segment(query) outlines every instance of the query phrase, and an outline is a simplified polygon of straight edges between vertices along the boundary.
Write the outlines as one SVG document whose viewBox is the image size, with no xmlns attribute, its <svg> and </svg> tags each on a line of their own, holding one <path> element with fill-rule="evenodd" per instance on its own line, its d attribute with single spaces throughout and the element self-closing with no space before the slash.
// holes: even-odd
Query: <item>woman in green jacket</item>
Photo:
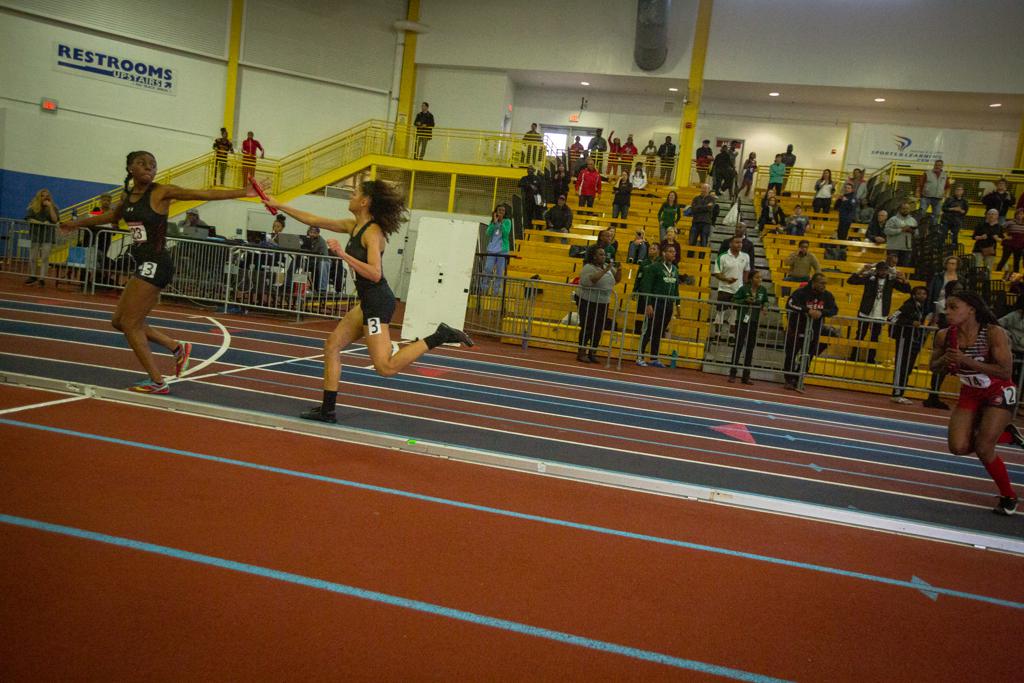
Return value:
<svg viewBox="0 0 1024 683">
<path fill-rule="evenodd" d="M 740 355 L 744 352 L 742 383 L 750 385 L 754 383 L 750 379 L 750 368 L 756 344 L 760 313 L 768 306 L 768 291 L 762 284 L 762 275 L 759 271 L 753 270 L 746 285 L 745 283 L 734 295 L 733 304 L 737 306 L 738 318 L 737 332 L 729 374 L 729 382 L 735 382 Z"/>
<path fill-rule="evenodd" d="M 637 283 L 636 292 L 640 294 L 639 298 L 645 317 L 645 323 L 636 365 L 644 366 L 649 364 L 644 360 L 646 349 L 650 344 L 652 359 L 649 366 L 658 367 L 665 367 L 659 360 L 660 343 L 671 318 L 673 309 L 678 303 L 679 271 L 674 262 L 676 246 L 671 244 L 662 251 L 661 259 L 644 266 L 643 272 Z"/>
<path fill-rule="evenodd" d="M 485 276 L 497 275 L 494 277 L 483 277 L 482 282 L 484 292 L 496 296 L 502 289 L 503 281 L 507 269 L 508 257 L 511 248 L 510 239 L 512 228 L 512 221 L 505 217 L 505 205 L 497 205 L 492 214 L 492 220 L 486 231 L 486 257 L 483 270 Z"/>
<path fill-rule="evenodd" d="M 681 215 L 682 207 L 679 205 L 676 191 L 670 191 L 667 196 L 665 202 L 660 208 L 658 214 L 660 240 L 664 240 L 666 236 L 666 232 L 669 227 L 675 227 Z"/>
</svg>

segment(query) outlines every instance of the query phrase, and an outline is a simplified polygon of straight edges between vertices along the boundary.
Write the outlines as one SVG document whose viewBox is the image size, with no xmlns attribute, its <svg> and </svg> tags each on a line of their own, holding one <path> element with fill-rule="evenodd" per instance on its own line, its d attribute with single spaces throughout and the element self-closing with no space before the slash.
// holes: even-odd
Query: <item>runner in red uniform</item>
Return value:
<svg viewBox="0 0 1024 683">
<path fill-rule="evenodd" d="M 993 512 L 1010 516 L 1016 512 L 1018 498 L 1011 485 L 1005 465 L 995 452 L 996 444 L 1010 440 L 1003 433 L 1019 443 L 1019 433 L 1012 424 L 1013 411 L 1017 401 L 1017 388 L 1012 379 L 1012 356 L 1007 335 L 980 296 L 972 292 L 961 291 L 946 298 L 946 314 L 949 327 L 937 333 L 930 363 L 933 372 L 948 366 L 950 373 L 958 375 L 962 385 L 958 402 L 951 415 L 948 431 L 949 449 L 955 455 L 966 455 L 975 453 L 999 488 L 1000 498 Z"/>
</svg>

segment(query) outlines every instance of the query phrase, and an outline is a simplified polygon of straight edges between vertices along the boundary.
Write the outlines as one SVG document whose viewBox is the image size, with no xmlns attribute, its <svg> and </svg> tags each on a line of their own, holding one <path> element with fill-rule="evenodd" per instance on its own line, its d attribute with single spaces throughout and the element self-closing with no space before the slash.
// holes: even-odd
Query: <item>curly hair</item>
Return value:
<svg viewBox="0 0 1024 683">
<path fill-rule="evenodd" d="M 366 180 L 360 184 L 360 192 L 370 199 L 369 213 L 386 237 L 390 236 L 399 230 L 401 223 L 408 221 L 408 214 L 405 204 L 405 198 L 397 186 L 391 183 L 381 180 Z"/>
<path fill-rule="evenodd" d="M 596 244 L 590 246 L 585 253 L 584 264 L 593 264 L 596 255 L 598 251 L 606 253 L 605 249 L 601 246 Z"/>
<path fill-rule="evenodd" d="M 150 152 L 142 150 L 137 150 L 129 153 L 126 158 L 126 171 L 135 159 L 143 155 L 155 156 Z M 132 176 L 129 170 L 124 181 L 124 191 L 125 195 L 129 195 L 129 183 L 132 177 Z"/>
</svg>

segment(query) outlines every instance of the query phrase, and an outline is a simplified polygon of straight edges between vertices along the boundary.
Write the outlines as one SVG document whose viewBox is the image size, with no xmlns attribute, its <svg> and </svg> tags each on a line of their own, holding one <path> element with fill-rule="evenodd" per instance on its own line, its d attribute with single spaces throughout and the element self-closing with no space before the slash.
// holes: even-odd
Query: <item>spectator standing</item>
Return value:
<svg viewBox="0 0 1024 683">
<path fill-rule="evenodd" d="M 556 165 L 556 169 L 551 176 L 551 188 L 555 198 L 562 195 L 566 196 L 568 195 L 571 178 L 563 161 L 558 161 Z"/>
<path fill-rule="evenodd" d="M 618 218 L 627 219 L 631 202 L 631 195 L 633 187 L 628 175 L 628 171 L 623 170 L 620 174 L 616 182 L 614 191 L 612 207 L 612 219 Z"/>
<path fill-rule="evenodd" d="M 974 258 L 976 267 L 987 267 L 990 271 L 993 267 L 996 245 L 1003 237 L 1003 230 L 999 220 L 998 209 L 991 208 L 986 211 L 985 220 L 976 226 L 973 234 L 974 246 L 972 253 Z"/>
<path fill-rule="evenodd" d="M 886 262 L 879 262 L 873 268 L 867 264 L 858 272 L 850 275 L 847 281 L 850 284 L 864 286 L 858 310 L 858 324 L 856 339 L 861 342 L 870 333 L 870 342 L 877 343 L 884 323 L 888 317 L 891 309 L 893 291 L 911 292 L 911 288 L 903 273 L 892 274 Z M 850 361 L 860 361 L 864 356 L 861 348 L 853 348 Z M 874 364 L 877 356 L 875 348 L 870 348 L 866 355 L 868 364 Z"/>
<path fill-rule="evenodd" d="M 544 202 L 541 187 L 541 179 L 533 166 L 529 166 L 526 175 L 520 178 L 518 185 L 522 195 L 524 220 L 527 228 L 533 228 L 533 220 L 540 218 L 544 210 Z"/>
<path fill-rule="evenodd" d="M 848 182 L 843 185 L 843 195 L 838 198 L 835 203 L 835 208 L 839 215 L 837 235 L 839 240 L 847 240 L 849 237 L 849 232 L 851 224 L 858 218 L 859 207 L 855 192 L 851 184 Z M 916 228 L 916 220 L 914 224 Z"/>
<path fill-rule="evenodd" d="M 303 251 L 319 256 L 326 257 L 329 253 L 327 242 L 321 237 L 319 228 L 314 226 L 308 226 L 306 237 L 301 247 Z M 316 291 L 321 293 L 326 292 L 329 283 L 330 265 L 330 260 L 326 258 L 314 258 L 312 266 L 309 271 L 315 275 L 316 279 L 314 283 Z"/>
<path fill-rule="evenodd" d="M 932 169 L 924 173 L 918 180 L 916 194 L 920 201 L 919 217 L 923 219 L 930 209 L 933 223 L 938 223 L 940 210 L 949 187 L 950 182 L 948 174 L 944 169 L 944 162 L 936 159 Z"/>
<path fill-rule="evenodd" d="M 614 137 L 614 130 L 609 135 L 609 157 L 608 172 L 609 178 L 619 174 L 619 163 L 621 160 L 621 150 L 622 146 L 619 138 Z"/>
<path fill-rule="evenodd" d="M 808 369 L 813 358 L 817 353 L 819 342 L 825 319 L 838 313 L 838 309 L 834 297 L 826 288 L 827 282 L 823 274 L 819 273 L 813 276 L 809 284 L 796 290 L 788 299 L 786 309 L 788 316 L 784 356 L 784 368 L 785 388 L 797 391 L 799 384 L 799 376 Z M 797 357 L 806 345 L 807 350 L 806 365 Z"/>
<path fill-rule="evenodd" d="M 742 195 L 746 189 L 746 196 L 750 197 L 753 191 L 752 188 L 753 181 L 757 170 L 756 153 L 751 152 L 744 163 L 743 168 L 742 182 L 737 194 Z"/>
<path fill-rule="evenodd" d="M 718 250 L 719 254 L 726 252 L 730 248 L 733 238 L 738 236 L 741 240 L 741 251 L 746 254 L 752 267 L 755 260 L 755 248 L 753 242 L 747 238 L 747 229 L 745 224 L 741 222 L 735 228 L 734 235 L 723 239 Z"/>
<path fill-rule="evenodd" d="M 792 169 L 796 163 L 796 156 L 793 152 L 793 144 L 788 144 L 785 153 L 779 155 L 783 164 L 786 166 L 786 178 L 787 182 Z"/>
<path fill-rule="evenodd" d="M 768 189 L 776 191 L 776 194 L 781 193 L 785 179 L 787 170 L 787 166 L 782 161 L 782 154 L 775 155 L 773 163 L 769 167 L 769 180 Z"/>
<path fill-rule="evenodd" d="M 928 314 L 928 290 L 924 287 L 919 286 L 913 288 L 911 295 L 898 311 L 891 325 L 892 335 L 896 343 L 892 397 L 893 402 L 901 404 L 911 404 L 904 394 L 909 378 L 925 340 L 926 331 L 922 329 Z"/>
<path fill-rule="evenodd" d="M 644 366 L 649 364 L 643 360 L 650 345 L 651 357 L 650 366 L 662 368 L 666 366 L 660 361 L 660 344 L 672 316 L 673 309 L 678 306 L 679 292 L 679 272 L 675 262 L 677 255 L 677 245 L 669 244 L 659 260 L 644 265 L 642 277 L 638 281 L 635 290 L 639 295 L 638 302 L 644 313 L 644 324 L 637 361 L 637 365 Z"/>
<path fill-rule="evenodd" d="M 255 138 L 253 131 L 248 131 L 246 139 L 242 143 L 242 187 L 248 182 L 248 178 L 254 175 L 256 164 L 256 154 L 259 153 L 259 158 L 264 158 L 265 152 L 261 143 Z"/>
<path fill-rule="evenodd" d="M 596 348 L 600 343 L 614 286 L 621 280 L 621 270 L 614 267 L 613 263 L 607 259 L 606 250 L 599 245 L 594 245 L 588 249 L 584 264 L 580 274 L 580 284 L 577 292 L 579 309 L 580 326 L 577 361 L 597 363 Z"/>
<path fill-rule="evenodd" d="M 634 158 L 638 152 L 637 148 L 634 143 L 632 134 L 629 134 L 625 143 L 623 143 L 620 149 L 620 153 L 621 159 L 627 172 L 631 166 Z"/>
<path fill-rule="evenodd" d="M 985 194 L 982 198 L 982 202 L 987 209 L 993 209 L 997 210 L 1000 223 L 1004 221 L 1008 211 L 1014 204 L 1014 198 L 1007 188 L 1007 181 L 1001 178 L 997 181 L 995 190 Z"/>
<path fill-rule="evenodd" d="M 661 163 L 661 174 L 663 181 L 667 184 L 671 183 L 672 171 L 676 156 L 676 146 L 672 141 L 671 136 L 666 136 L 665 141 L 658 147 L 658 153 Z"/>
<path fill-rule="evenodd" d="M 669 246 L 673 246 L 675 248 L 674 265 L 678 266 L 681 258 L 681 246 L 677 239 L 677 231 L 675 227 L 667 227 L 665 238 L 661 241 L 659 245 L 662 258 L 664 258 Z"/>
<path fill-rule="evenodd" d="M 608 149 L 608 142 L 602 137 L 603 129 L 599 128 L 589 142 L 587 147 L 590 159 L 594 161 L 595 167 L 600 171 L 606 153 Z"/>
<path fill-rule="evenodd" d="M 731 311 L 727 311 L 720 305 L 732 302 L 734 295 L 746 282 L 752 267 L 748 255 L 741 250 L 743 237 L 735 236 L 731 239 L 729 250 L 718 255 L 717 259 L 713 262 L 712 275 L 718 282 L 718 289 L 717 300 L 719 304 L 719 310 L 716 316 L 716 322 L 725 322 L 728 312 L 728 318 L 732 318 Z"/>
<path fill-rule="evenodd" d="M 532 123 L 530 130 L 525 133 L 523 137 L 525 152 L 525 164 L 532 166 L 542 162 L 544 158 L 544 154 L 543 135 L 539 132 L 537 123 Z"/>
<path fill-rule="evenodd" d="M 822 273 L 821 267 L 815 255 L 809 251 L 809 241 L 805 240 L 801 240 L 798 245 L 798 250 L 788 256 L 785 263 L 786 267 L 786 274 L 784 278 L 786 281 L 799 282 L 809 282 L 813 274 Z"/>
<path fill-rule="evenodd" d="M 580 136 L 575 136 L 574 142 L 568 149 L 569 168 L 572 169 L 576 168 L 577 161 L 581 159 L 584 153 L 585 149 L 581 142 Z"/>
<path fill-rule="evenodd" d="M 876 244 L 883 245 L 887 243 L 887 238 L 884 231 L 884 227 L 889 217 L 888 211 L 884 209 L 880 209 L 874 215 L 868 225 L 865 236 L 868 241 Z"/>
<path fill-rule="evenodd" d="M 435 126 L 435 119 L 433 114 L 429 109 L 429 102 L 422 102 L 420 112 L 418 112 L 414 120 L 415 134 L 415 148 L 414 159 L 420 159 L 424 158 L 428 142 L 432 139 L 432 131 Z"/>
<path fill-rule="evenodd" d="M 634 189 L 639 190 L 645 189 L 647 185 L 647 176 L 643 162 L 638 161 L 635 165 L 633 172 L 630 178 L 630 182 L 632 183 Z"/>
<path fill-rule="evenodd" d="M 576 188 L 579 197 L 578 202 L 578 207 L 593 207 L 595 197 L 599 197 L 601 193 L 601 176 L 596 167 L 594 157 L 592 155 L 587 159 L 586 166 L 577 177 Z"/>
<path fill-rule="evenodd" d="M 699 184 L 705 183 L 715 155 L 710 146 L 710 140 L 706 139 L 702 141 L 702 146 L 697 149 L 695 157 L 695 165 L 699 180 Z"/>
<path fill-rule="evenodd" d="M 225 179 L 225 173 L 227 168 L 228 154 L 234 152 L 234 148 L 232 143 L 229 138 L 227 129 L 222 127 L 220 130 L 220 137 L 214 140 L 212 148 L 215 152 L 215 160 L 216 170 L 219 177 L 219 184 L 223 187 Z"/>
<path fill-rule="evenodd" d="M 483 272 L 484 277 L 482 281 L 484 292 L 496 296 L 503 288 L 503 281 L 507 269 L 508 255 L 511 250 L 510 238 L 512 230 L 512 221 L 506 217 L 506 210 L 504 205 L 498 205 L 492 213 L 492 220 L 485 233 L 487 243 L 485 249 L 486 255 Z"/>
<path fill-rule="evenodd" d="M 56 240 L 55 230 L 59 222 L 59 209 L 53 200 L 51 193 L 48 189 L 40 189 L 35 195 L 27 207 L 25 219 L 29 224 L 29 275 L 24 284 L 33 284 L 38 283 L 38 287 L 44 287 L 48 272 L 50 253 Z"/>
<path fill-rule="evenodd" d="M 659 227 L 659 238 L 664 241 L 668 228 L 675 228 L 681 216 L 682 208 L 678 201 L 678 197 L 676 191 L 672 190 L 668 194 L 665 201 L 659 209 L 658 215 Z"/>
<path fill-rule="evenodd" d="M 951 238 L 951 244 L 956 245 L 959 239 L 959 233 L 963 226 L 964 218 L 967 214 L 969 209 L 968 201 L 964 198 L 965 190 L 963 186 L 959 184 L 954 187 L 952 195 L 942 205 L 941 229 L 945 243 L 947 235 Z"/>
<path fill-rule="evenodd" d="M 737 374 L 737 367 L 740 363 L 741 354 L 743 357 L 742 384 L 753 385 L 750 375 L 753 353 L 756 346 L 759 318 L 763 310 L 767 309 L 768 299 L 767 289 L 762 284 L 762 274 L 755 270 L 750 273 L 749 280 L 734 295 L 733 302 L 737 306 L 738 318 L 737 331 L 729 375 L 729 382 L 734 382 Z"/>
<path fill-rule="evenodd" d="M 720 151 L 715 157 L 712 163 L 712 174 L 714 181 L 712 185 L 712 190 L 716 193 L 720 193 L 727 189 L 731 194 L 735 191 L 735 167 L 733 164 L 733 157 L 728 145 L 723 143 Z"/>
<path fill-rule="evenodd" d="M 835 186 L 832 180 L 831 171 L 828 169 L 824 169 L 820 178 L 815 184 L 814 188 L 816 194 L 812 201 L 812 212 L 829 214 L 832 203 L 832 197 L 835 190 Z M 853 191 L 851 186 L 851 192 Z"/>
<path fill-rule="evenodd" d="M 710 187 L 706 182 L 700 185 L 700 194 L 695 197 L 689 209 L 692 221 L 689 240 L 689 246 L 707 246 L 709 241 L 713 223 L 713 209 L 717 204 L 714 197 L 710 193 Z"/>
<path fill-rule="evenodd" d="M 910 212 L 910 204 L 905 201 L 900 205 L 897 215 L 888 218 L 884 229 L 887 239 L 886 247 L 888 252 L 897 254 L 899 266 L 910 266 L 910 259 L 913 242 L 913 234 L 917 227 L 917 222 Z"/>
<path fill-rule="evenodd" d="M 657 153 L 658 149 L 653 139 L 650 140 L 640 153 L 644 157 L 646 166 L 647 168 L 656 169 Z"/>
<path fill-rule="evenodd" d="M 1013 220 L 1006 221 L 1003 226 L 1005 237 L 1003 241 L 1003 256 L 995 270 L 1002 271 L 1009 258 L 1013 256 L 1013 272 L 1019 271 L 1022 254 L 1024 254 L 1024 209 L 1017 209 Z"/>
<path fill-rule="evenodd" d="M 563 194 L 557 197 L 556 204 L 548 209 L 545 214 L 544 218 L 547 230 L 552 231 L 559 232 L 564 234 L 569 232 L 573 225 L 573 215 L 571 210 L 566 203 L 566 196 Z M 569 241 L 563 237 L 562 242 L 564 244 Z"/>
<path fill-rule="evenodd" d="M 804 215 L 802 205 L 799 204 L 794 207 L 794 214 L 786 219 L 786 234 L 797 236 L 803 236 L 806 232 L 809 221 L 808 217 Z"/>
</svg>

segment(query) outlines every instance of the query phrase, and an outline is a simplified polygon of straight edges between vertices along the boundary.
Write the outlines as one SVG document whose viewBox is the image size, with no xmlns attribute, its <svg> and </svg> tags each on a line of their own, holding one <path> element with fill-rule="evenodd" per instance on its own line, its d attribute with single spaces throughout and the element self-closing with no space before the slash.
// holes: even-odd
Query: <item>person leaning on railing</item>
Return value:
<svg viewBox="0 0 1024 683">
<path fill-rule="evenodd" d="M 579 287 L 577 291 L 580 323 L 577 361 L 598 363 L 595 353 L 603 332 L 613 288 L 621 279 L 621 270 L 608 260 L 606 250 L 600 245 L 593 245 L 588 249 L 584 265 L 580 273 Z"/>
<path fill-rule="evenodd" d="M 51 249 L 55 241 L 55 228 L 59 221 L 59 209 L 56 205 L 48 189 L 40 189 L 28 205 L 25 220 L 29 222 L 29 238 L 30 242 L 29 259 L 29 275 L 24 284 L 32 284 L 37 283 L 41 287 L 45 286 L 45 280 L 48 275 L 48 266 Z"/>
<path fill-rule="evenodd" d="M 638 366 L 648 366 L 644 359 L 647 347 L 650 346 L 652 359 L 649 365 L 660 368 L 665 366 L 659 360 L 661 340 L 672 317 L 673 308 L 678 308 L 679 292 L 679 272 L 674 260 L 677 247 L 670 243 L 662 254 L 662 258 L 644 265 L 641 274 L 638 278 L 634 290 L 639 296 L 637 308 L 642 310 L 645 320 L 637 361 Z"/>
<path fill-rule="evenodd" d="M 789 298 L 786 305 L 788 317 L 785 344 L 784 376 L 786 389 L 797 390 L 799 385 L 797 373 L 806 371 L 817 352 L 825 318 L 836 315 L 838 311 L 834 296 L 826 290 L 827 281 L 824 274 L 819 273 L 813 276 L 809 284 L 796 290 Z M 806 346 L 807 350 L 806 367 L 798 363 L 797 354 Z"/>
<path fill-rule="evenodd" d="M 734 295 L 733 302 L 737 307 L 738 320 L 734 347 L 729 374 L 729 382 L 734 382 L 736 377 L 741 355 L 743 356 L 743 371 L 741 380 L 743 384 L 752 385 L 750 378 L 750 370 L 757 337 L 760 315 L 768 306 L 768 291 L 762 284 L 763 277 L 760 271 L 753 270 L 748 281 Z"/>
<path fill-rule="evenodd" d="M 926 331 L 921 329 L 929 315 L 928 292 L 924 286 L 915 286 L 907 300 L 890 320 L 890 332 L 896 343 L 892 397 L 894 403 L 909 404 L 912 402 L 903 395 L 909 378 L 925 340 Z"/>
</svg>

